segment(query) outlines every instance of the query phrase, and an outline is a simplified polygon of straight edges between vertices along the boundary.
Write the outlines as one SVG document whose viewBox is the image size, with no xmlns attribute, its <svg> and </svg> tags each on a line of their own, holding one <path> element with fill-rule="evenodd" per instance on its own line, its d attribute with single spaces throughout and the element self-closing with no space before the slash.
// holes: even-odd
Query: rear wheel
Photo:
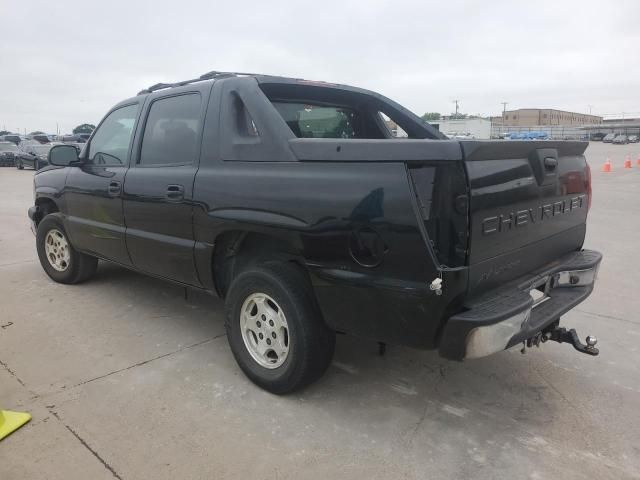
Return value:
<svg viewBox="0 0 640 480">
<path fill-rule="evenodd" d="M 37 251 L 41 265 L 49 277 L 58 283 L 73 284 L 82 282 L 93 276 L 97 269 L 98 259 L 79 252 L 74 249 L 69 240 L 61 220 L 56 214 L 47 216 L 38 224 L 36 239 Z"/>
<path fill-rule="evenodd" d="M 320 377 L 329 365 L 334 351 L 335 333 L 328 328 L 323 321 L 309 281 L 302 269 L 293 264 L 271 262 L 249 268 L 235 277 L 229 289 L 226 300 L 226 325 L 230 347 L 241 369 L 254 383 L 272 393 L 283 394 L 302 388 Z"/>
</svg>

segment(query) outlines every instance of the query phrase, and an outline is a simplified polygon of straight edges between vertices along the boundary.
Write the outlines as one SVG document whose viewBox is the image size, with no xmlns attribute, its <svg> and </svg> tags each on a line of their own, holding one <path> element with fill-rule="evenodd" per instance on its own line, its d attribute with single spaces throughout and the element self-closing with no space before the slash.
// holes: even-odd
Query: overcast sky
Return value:
<svg viewBox="0 0 640 480">
<path fill-rule="evenodd" d="M 350 84 L 378 91 L 420 114 L 430 110 L 446 114 L 454 110 L 453 99 L 459 99 L 462 113 L 500 114 L 503 100 L 509 102 L 508 108 L 545 107 L 571 110 L 597 114 L 628 112 L 640 116 L 640 63 L 637 52 L 640 41 L 640 1 L 594 1 L 545 0 L 514 1 L 328 1 L 164 1 L 111 0 L 74 2 L 64 1 L 0 1 L 2 61 L 0 71 L 0 128 L 43 131 L 66 133 L 80 123 L 97 123 L 111 105 L 154 83 L 184 80 L 211 70 L 252 71 Z"/>
</svg>

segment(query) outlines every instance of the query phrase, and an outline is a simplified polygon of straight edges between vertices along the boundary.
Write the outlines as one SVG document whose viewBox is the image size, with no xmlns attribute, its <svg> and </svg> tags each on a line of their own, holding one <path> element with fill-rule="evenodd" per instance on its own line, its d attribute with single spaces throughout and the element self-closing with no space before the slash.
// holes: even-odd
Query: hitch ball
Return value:
<svg viewBox="0 0 640 480">
<path fill-rule="evenodd" d="M 597 338 L 594 336 L 587 336 L 586 339 L 586 343 L 588 347 L 595 347 L 597 343 Z"/>
</svg>

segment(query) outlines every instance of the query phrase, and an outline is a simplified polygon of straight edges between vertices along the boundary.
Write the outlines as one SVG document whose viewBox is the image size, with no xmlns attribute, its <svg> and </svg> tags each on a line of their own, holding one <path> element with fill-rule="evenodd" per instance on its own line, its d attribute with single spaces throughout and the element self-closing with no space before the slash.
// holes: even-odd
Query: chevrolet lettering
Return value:
<svg viewBox="0 0 640 480">
<path fill-rule="evenodd" d="M 567 199 L 542 205 L 536 207 L 490 217 L 486 218 L 482 221 L 482 231 L 483 235 L 507 231 L 514 227 L 521 227 L 533 223 L 541 222 L 547 219 L 573 212 L 578 208 L 582 208 L 585 203 L 585 194 Z"/>
</svg>

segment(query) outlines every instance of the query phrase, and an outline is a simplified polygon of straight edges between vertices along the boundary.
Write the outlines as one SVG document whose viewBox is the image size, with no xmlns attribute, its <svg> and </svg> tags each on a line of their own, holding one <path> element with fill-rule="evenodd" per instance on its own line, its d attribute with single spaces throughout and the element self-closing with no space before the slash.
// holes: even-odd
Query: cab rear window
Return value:
<svg viewBox="0 0 640 480">
<path fill-rule="evenodd" d="M 362 138 L 361 125 L 361 117 L 358 111 L 347 107 L 295 102 L 276 102 L 272 103 L 294 134 L 300 138 Z"/>
</svg>

